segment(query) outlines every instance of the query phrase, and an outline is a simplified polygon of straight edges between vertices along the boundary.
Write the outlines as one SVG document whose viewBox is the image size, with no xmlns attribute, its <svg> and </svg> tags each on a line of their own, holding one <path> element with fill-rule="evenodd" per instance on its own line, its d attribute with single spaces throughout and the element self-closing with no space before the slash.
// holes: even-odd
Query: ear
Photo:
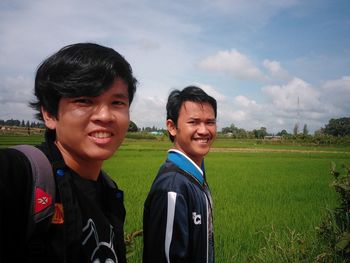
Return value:
<svg viewBox="0 0 350 263">
<path fill-rule="evenodd" d="M 174 137 L 176 136 L 177 130 L 176 126 L 172 120 L 170 119 L 169 118 L 166 122 L 167 129 L 170 134 Z"/>
<path fill-rule="evenodd" d="M 52 116 L 47 110 L 42 107 L 41 106 L 41 111 L 45 125 L 48 128 L 52 130 L 55 130 L 56 126 L 57 119 L 55 118 L 57 117 Z"/>
</svg>

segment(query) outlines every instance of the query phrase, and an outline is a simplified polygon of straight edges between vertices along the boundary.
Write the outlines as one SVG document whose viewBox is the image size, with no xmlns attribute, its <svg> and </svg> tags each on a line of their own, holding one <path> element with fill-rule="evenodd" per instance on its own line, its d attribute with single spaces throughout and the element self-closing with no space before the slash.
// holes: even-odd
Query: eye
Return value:
<svg viewBox="0 0 350 263">
<path fill-rule="evenodd" d="M 212 125 L 216 125 L 216 120 L 210 120 L 206 122 L 207 125 L 211 125 L 212 127 Z"/>
<path fill-rule="evenodd" d="M 117 105 L 123 105 L 126 103 L 122 101 L 113 101 L 112 104 Z"/>
<path fill-rule="evenodd" d="M 127 106 L 128 104 L 129 103 L 125 100 L 114 100 L 112 103 L 112 105 L 119 106 Z"/>
</svg>

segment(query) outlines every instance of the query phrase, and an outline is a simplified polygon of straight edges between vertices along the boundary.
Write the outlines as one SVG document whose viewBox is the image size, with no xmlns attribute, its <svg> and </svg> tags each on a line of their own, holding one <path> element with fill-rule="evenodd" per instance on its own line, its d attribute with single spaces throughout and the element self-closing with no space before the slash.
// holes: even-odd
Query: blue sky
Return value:
<svg viewBox="0 0 350 263">
<path fill-rule="evenodd" d="M 187 1 L 117 0 L 84 1 L 76 0 L 48 1 L 3 0 L 0 4 L 0 119 L 16 119 L 33 120 L 33 112 L 27 105 L 32 98 L 32 93 L 35 71 L 41 61 L 65 45 L 78 42 L 93 42 L 112 47 L 126 57 L 131 64 L 139 83 L 135 100 L 131 107 L 131 119 L 140 127 L 152 126 L 165 127 L 165 104 L 169 92 L 174 89 L 181 89 L 189 85 L 199 85 L 218 100 L 218 129 L 231 125 L 250 130 L 266 127 L 268 132 L 275 133 L 285 129 L 291 133 L 297 122 L 301 130 L 305 123 L 311 132 L 325 126 L 331 118 L 350 117 L 350 0 L 258 0 L 254 1 L 240 0 L 191 0 Z"/>
</svg>

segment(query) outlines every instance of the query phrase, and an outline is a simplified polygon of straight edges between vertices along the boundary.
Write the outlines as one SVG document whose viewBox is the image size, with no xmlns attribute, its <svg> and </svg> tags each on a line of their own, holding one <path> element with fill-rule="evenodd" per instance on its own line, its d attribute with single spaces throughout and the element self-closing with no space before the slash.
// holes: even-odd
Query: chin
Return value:
<svg viewBox="0 0 350 263">
<path fill-rule="evenodd" d="M 96 151 L 95 153 L 91 154 L 91 158 L 93 159 L 102 160 L 106 160 L 113 156 L 114 152 L 115 151 L 105 150 L 102 151 L 100 150 Z"/>
<path fill-rule="evenodd" d="M 200 148 L 197 150 L 198 154 L 207 154 L 209 152 L 210 148 L 208 147 L 203 147 L 205 148 Z"/>
</svg>

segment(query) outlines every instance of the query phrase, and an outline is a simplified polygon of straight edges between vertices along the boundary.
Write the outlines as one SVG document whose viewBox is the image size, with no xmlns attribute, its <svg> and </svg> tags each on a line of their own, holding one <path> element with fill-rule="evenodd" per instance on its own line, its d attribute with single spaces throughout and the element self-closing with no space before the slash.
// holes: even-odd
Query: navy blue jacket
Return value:
<svg viewBox="0 0 350 263">
<path fill-rule="evenodd" d="M 143 262 L 188 262 L 195 263 L 214 262 L 214 247 L 213 230 L 212 207 L 212 201 L 209 189 L 204 176 L 204 167 L 200 168 L 191 160 L 181 152 L 176 150 L 170 150 L 166 161 L 161 167 L 153 183 L 144 205 L 143 227 L 144 233 L 144 241 Z"/>
</svg>

